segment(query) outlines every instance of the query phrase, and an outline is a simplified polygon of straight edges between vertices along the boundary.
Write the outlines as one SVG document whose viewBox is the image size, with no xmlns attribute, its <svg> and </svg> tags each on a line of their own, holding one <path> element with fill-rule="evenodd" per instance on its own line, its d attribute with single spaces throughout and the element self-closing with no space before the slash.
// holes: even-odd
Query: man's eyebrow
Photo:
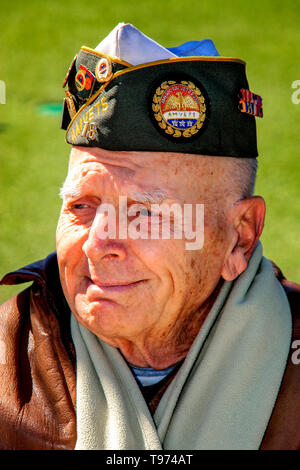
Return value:
<svg viewBox="0 0 300 470">
<path fill-rule="evenodd" d="M 63 184 L 61 188 L 60 187 L 59 195 L 62 199 L 75 198 L 80 196 L 81 192 L 81 190 L 80 185 L 75 183 L 69 182 L 66 180 Z"/>
<path fill-rule="evenodd" d="M 169 198 L 168 193 L 160 189 L 155 189 L 151 191 L 129 191 L 126 196 L 130 199 L 137 202 L 144 203 L 153 204 L 157 203 L 159 204 Z M 82 189 L 79 183 L 69 182 L 67 179 L 63 184 L 60 190 L 59 194 L 62 199 L 70 199 L 80 197 Z"/>
<path fill-rule="evenodd" d="M 131 191 L 128 195 L 131 199 L 137 202 L 153 204 L 157 203 L 159 204 L 169 198 L 169 197 L 168 193 L 162 190 L 158 189 L 151 191 Z"/>
</svg>

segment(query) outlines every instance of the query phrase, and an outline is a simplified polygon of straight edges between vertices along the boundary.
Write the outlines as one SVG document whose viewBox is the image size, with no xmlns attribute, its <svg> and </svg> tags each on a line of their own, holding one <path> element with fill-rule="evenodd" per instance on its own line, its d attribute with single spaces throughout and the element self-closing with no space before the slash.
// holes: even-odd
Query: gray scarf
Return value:
<svg viewBox="0 0 300 470">
<path fill-rule="evenodd" d="M 290 346 L 292 324 L 288 301 L 282 288 L 274 275 L 271 263 L 262 256 L 262 246 L 258 243 L 251 258 L 247 270 L 233 282 L 225 282 L 212 308 L 198 334 L 183 364 L 163 396 L 153 417 L 150 413 L 133 375 L 117 349 L 103 342 L 77 321 L 73 315 L 71 321 L 72 334 L 77 356 L 77 449 L 143 450 L 200 449 L 258 449 L 267 426 L 278 393 Z"/>
</svg>

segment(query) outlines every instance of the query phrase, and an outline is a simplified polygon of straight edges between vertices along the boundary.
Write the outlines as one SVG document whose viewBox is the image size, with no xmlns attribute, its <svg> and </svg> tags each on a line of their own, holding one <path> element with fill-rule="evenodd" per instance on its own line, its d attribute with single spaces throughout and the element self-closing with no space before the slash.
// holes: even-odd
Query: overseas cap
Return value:
<svg viewBox="0 0 300 470">
<path fill-rule="evenodd" d="M 100 147 L 106 149 L 124 151 L 156 151 L 190 153 L 208 155 L 256 158 L 257 152 L 255 116 L 262 117 L 262 98 L 250 92 L 245 71 L 245 62 L 238 59 L 220 56 L 211 40 L 191 41 L 177 47 L 167 49 L 146 36 L 130 24 L 121 23 L 94 49 L 83 46 L 71 63 L 63 85 L 66 89 L 61 127 L 66 130 L 66 141 L 74 145 Z"/>
</svg>

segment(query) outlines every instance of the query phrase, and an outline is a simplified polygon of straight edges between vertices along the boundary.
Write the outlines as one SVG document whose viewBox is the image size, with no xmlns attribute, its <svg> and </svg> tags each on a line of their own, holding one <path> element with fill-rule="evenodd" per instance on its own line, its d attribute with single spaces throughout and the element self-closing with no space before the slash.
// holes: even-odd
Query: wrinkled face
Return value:
<svg viewBox="0 0 300 470">
<path fill-rule="evenodd" d="M 64 199 L 57 230 L 57 251 L 61 280 L 64 293 L 72 311 L 79 321 L 107 343 L 117 346 L 124 339 L 132 341 L 159 341 L 177 338 L 187 326 L 191 317 L 213 292 L 219 280 L 228 243 L 228 239 L 222 209 L 224 194 L 222 190 L 222 172 L 213 164 L 214 158 L 202 159 L 194 155 L 163 154 L 148 152 L 115 152 L 92 148 L 74 147 L 71 154 L 68 176 L 64 188 Z M 98 210 L 102 203 L 115 207 L 117 215 L 120 196 L 126 197 L 128 210 L 135 204 L 141 203 L 149 209 L 141 214 L 148 221 L 154 216 L 150 211 L 150 201 L 170 205 L 177 203 L 183 208 L 185 204 L 204 204 L 204 244 L 201 249 L 186 250 L 186 239 L 164 239 L 138 238 L 102 237 L 108 225 L 108 214 Z M 132 214 L 127 220 L 130 224 L 135 218 Z M 164 223 L 158 218 L 158 224 Z"/>
</svg>

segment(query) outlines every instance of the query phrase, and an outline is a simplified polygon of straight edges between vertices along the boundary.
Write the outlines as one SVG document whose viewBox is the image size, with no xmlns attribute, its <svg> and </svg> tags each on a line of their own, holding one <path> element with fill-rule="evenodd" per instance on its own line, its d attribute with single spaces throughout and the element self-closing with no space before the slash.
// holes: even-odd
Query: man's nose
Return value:
<svg viewBox="0 0 300 470">
<path fill-rule="evenodd" d="M 121 261 L 125 259 L 127 252 L 124 241 L 117 238 L 115 222 L 107 214 L 101 213 L 97 213 L 92 225 L 87 239 L 83 245 L 83 251 L 90 260 L 95 262 L 103 260 L 108 260 L 113 259 Z"/>
</svg>

